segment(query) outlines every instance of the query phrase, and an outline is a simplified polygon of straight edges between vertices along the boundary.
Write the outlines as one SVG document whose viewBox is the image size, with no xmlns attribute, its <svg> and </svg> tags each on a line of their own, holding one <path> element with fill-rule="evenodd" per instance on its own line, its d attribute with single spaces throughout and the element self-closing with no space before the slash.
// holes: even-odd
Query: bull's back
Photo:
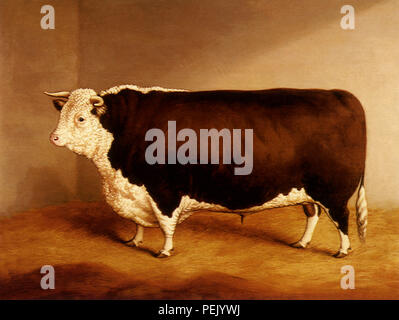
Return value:
<svg viewBox="0 0 399 320">
<path fill-rule="evenodd" d="M 254 136 L 254 175 L 258 173 L 265 177 L 286 173 L 292 178 L 306 163 L 313 165 L 312 160 L 323 161 L 330 159 L 337 162 L 345 162 L 350 166 L 355 166 L 364 171 L 366 136 L 364 112 L 359 101 L 351 93 L 341 90 L 297 89 L 273 89 L 254 91 L 214 91 L 163 93 L 153 93 L 160 98 L 144 100 L 141 108 L 151 113 L 151 117 L 147 117 L 145 111 L 142 116 L 143 123 L 148 122 L 146 129 L 159 128 L 167 133 L 169 120 L 176 120 L 176 131 L 186 128 L 194 130 L 199 138 L 199 129 L 252 129 Z M 251 177 L 233 177 L 237 180 L 251 180 Z"/>
</svg>

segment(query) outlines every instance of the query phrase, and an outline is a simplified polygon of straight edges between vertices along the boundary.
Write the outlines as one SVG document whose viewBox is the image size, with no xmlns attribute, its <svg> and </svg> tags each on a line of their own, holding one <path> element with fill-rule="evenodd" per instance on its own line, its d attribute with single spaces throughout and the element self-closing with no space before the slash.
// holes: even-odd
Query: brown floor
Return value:
<svg viewBox="0 0 399 320">
<path fill-rule="evenodd" d="M 312 243 L 308 249 L 295 249 L 286 245 L 299 239 L 304 229 L 305 217 L 300 206 L 273 210 L 247 217 L 241 226 L 239 216 L 211 213 L 198 213 L 179 225 L 175 237 L 175 256 L 165 259 L 157 259 L 153 255 L 162 246 L 162 232 L 158 229 L 146 229 L 144 248 L 139 249 L 127 247 L 120 241 L 129 239 L 135 231 L 134 224 L 119 217 L 104 203 L 88 203 L 75 202 L 55 207 L 28 211 L 0 221 L 0 299 L 223 299 L 399 299 L 399 210 L 369 212 L 369 225 L 366 245 L 361 245 L 357 238 L 354 214 L 351 215 L 350 234 L 354 251 L 345 259 L 336 259 L 331 256 L 339 248 L 339 238 L 334 226 L 323 213 L 319 222 Z M 52 265 L 55 269 L 55 290 L 41 290 L 40 285 L 40 268 L 44 265 Z M 341 269 L 343 265 L 352 265 L 355 269 L 356 281 L 354 290 L 344 290 L 340 289 Z"/>
</svg>

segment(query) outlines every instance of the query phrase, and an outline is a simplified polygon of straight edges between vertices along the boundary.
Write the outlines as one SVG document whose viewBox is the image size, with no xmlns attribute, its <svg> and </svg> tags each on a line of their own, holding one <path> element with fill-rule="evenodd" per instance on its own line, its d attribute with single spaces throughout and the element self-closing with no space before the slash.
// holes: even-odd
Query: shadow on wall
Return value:
<svg viewBox="0 0 399 320">
<path fill-rule="evenodd" d="M 73 195 L 68 187 L 64 186 L 61 181 L 62 181 L 56 169 L 48 166 L 35 168 L 33 167 L 28 169 L 24 179 L 17 184 L 17 192 L 15 197 L 14 206 L 8 208 L 8 211 L 12 211 L 21 210 L 27 202 L 33 207 L 42 207 L 48 205 L 59 204 L 67 201 L 73 197 Z"/>
</svg>

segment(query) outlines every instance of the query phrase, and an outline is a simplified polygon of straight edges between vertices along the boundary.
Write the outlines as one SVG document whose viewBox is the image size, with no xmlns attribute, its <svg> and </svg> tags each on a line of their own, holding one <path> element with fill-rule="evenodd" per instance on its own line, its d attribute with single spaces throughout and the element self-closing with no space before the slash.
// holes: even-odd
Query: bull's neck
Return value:
<svg viewBox="0 0 399 320">
<path fill-rule="evenodd" d="M 103 179 L 108 177 L 113 174 L 114 171 L 108 158 L 106 154 L 100 157 L 96 157 L 92 159 L 93 162 L 97 168 L 100 174 Z"/>
<path fill-rule="evenodd" d="M 114 173 L 115 171 L 112 167 L 111 163 L 108 157 L 108 153 L 110 149 L 112 144 L 113 138 L 112 134 L 109 133 L 103 143 L 98 147 L 90 158 L 97 168 L 102 178 L 105 179 Z"/>
</svg>

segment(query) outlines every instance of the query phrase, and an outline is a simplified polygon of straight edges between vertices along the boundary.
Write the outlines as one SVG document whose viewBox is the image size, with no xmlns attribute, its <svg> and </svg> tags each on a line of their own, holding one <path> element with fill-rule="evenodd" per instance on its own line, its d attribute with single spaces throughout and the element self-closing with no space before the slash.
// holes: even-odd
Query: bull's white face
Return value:
<svg viewBox="0 0 399 320">
<path fill-rule="evenodd" d="M 59 121 L 57 127 L 50 136 L 50 141 L 57 146 L 64 146 L 78 154 L 84 155 L 91 159 L 100 152 L 107 151 L 103 149 L 108 147 L 110 133 L 103 128 L 99 120 L 99 116 L 92 113 L 94 107 L 89 98 L 97 95 L 95 91 L 91 89 L 77 89 L 70 94 L 67 101 L 61 108 Z"/>
</svg>

